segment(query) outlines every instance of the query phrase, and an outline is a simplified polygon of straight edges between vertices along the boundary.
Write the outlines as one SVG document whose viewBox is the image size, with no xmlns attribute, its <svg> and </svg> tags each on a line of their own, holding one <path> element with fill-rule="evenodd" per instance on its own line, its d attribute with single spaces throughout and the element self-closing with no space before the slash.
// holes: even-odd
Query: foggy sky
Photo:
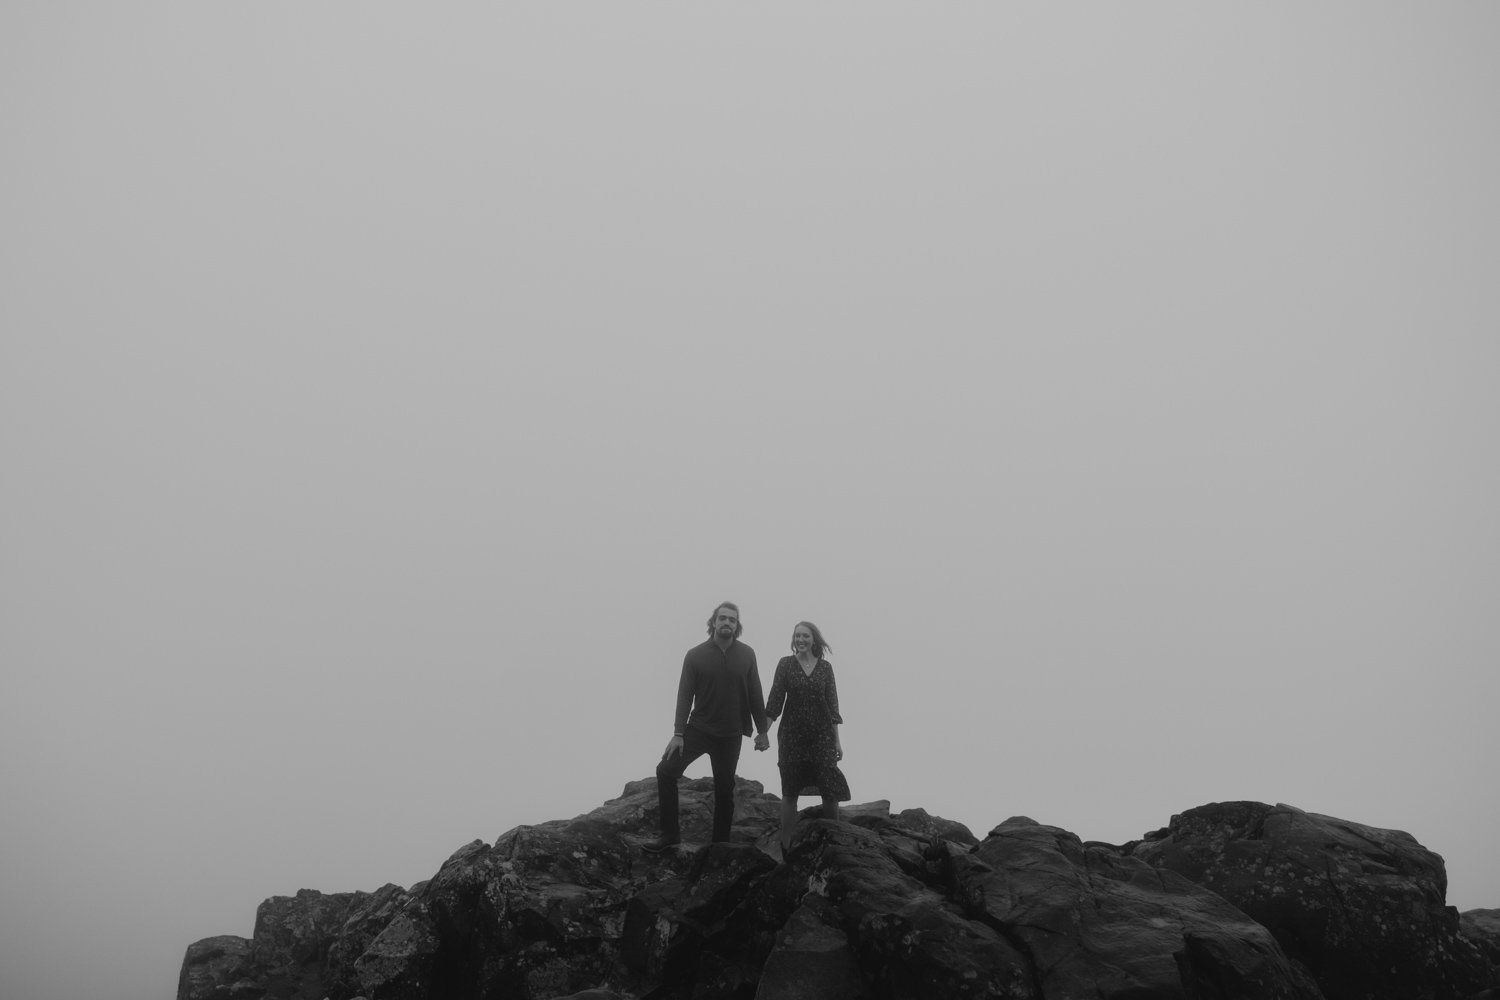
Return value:
<svg viewBox="0 0 1500 1000">
<path fill-rule="evenodd" d="M 1205 802 L 1252 798 L 1407 831 L 1446 858 L 1453 906 L 1500 907 L 1496 754 L 1500 362 L 1500 104 L 1494 7 L 1378 4 L 925 9 L 892 5 L 459 9 L 373 5 L 16 4 L 0 11 L 0 802 L 0 994 L 7 1000 L 171 997 L 186 945 L 213 934 L 246 934 L 264 897 L 417 883 L 466 841 L 588 811 L 651 771 L 670 733 L 678 667 L 718 600 L 738 601 L 766 683 L 798 619 L 817 621 L 833 645 L 853 800 L 921 808 L 985 831 L 1016 814 L 1118 844 Z M 745 750 L 739 772 L 776 788 L 774 756 Z"/>
</svg>

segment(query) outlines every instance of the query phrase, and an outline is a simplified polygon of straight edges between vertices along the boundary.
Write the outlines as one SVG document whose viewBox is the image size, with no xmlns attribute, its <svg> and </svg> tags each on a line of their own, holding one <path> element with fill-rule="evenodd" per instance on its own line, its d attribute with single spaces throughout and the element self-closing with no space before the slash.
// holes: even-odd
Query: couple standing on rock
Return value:
<svg viewBox="0 0 1500 1000">
<path fill-rule="evenodd" d="M 743 631 L 737 605 L 723 601 L 708 619 L 709 640 L 689 650 L 684 658 L 677 694 L 674 732 L 656 769 L 662 837 L 643 849 L 658 854 L 680 843 L 678 780 L 693 761 L 706 754 L 710 757 L 714 782 L 713 842 L 728 842 L 734 813 L 735 772 L 744 736 L 751 736 L 753 721 L 756 751 L 770 749 L 769 724 L 781 715 L 778 756 L 782 790 L 780 842 L 788 847 L 797 816 L 797 796 L 816 792 L 822 797 L 824 818 L 837 819 L 839 802 L 850 799 L 848 784 L 838 766 L 842 751 L 837 727 L 842 724 L 833 669 L 823 655 L 829 648 L 816 625 L 803 620 L 794 627 L 791 642 L 792 655 L 779 660 L 768 699 L 763 696 L 754 650 L 738 640 Z"/>
</svg>

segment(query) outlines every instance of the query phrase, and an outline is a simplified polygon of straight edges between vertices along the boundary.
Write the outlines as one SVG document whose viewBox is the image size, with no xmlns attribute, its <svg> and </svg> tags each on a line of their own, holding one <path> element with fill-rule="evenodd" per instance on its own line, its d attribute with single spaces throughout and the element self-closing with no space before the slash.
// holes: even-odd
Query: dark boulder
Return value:
<svg viewBox="0 0 1500 1000">
<path fill-rule="evenodd" d="M 356 911 L 363 911 L 377 895 L 400 892 L 398 887 L 388 886 L 376 894 L 359 892 L 330 894 L 304 889 L 292 897 L 278 896 L 267 899 L 258 908 L 253 933 L 250 958 L 267 997 L 318 1000 L 337 988 L 339 966 L 329 961 L 336 944 L 351 951 L 346 926 Z"/>
<path fill-rule="evenodd" d="M 1242 998 L 1248 1000 L 1317 1000 L 1319 992 L 1292 966 L 1267 930 L 1212 892 L 1168 871 L 1161 871 L 1105 845 L 1085 845 L 1074 834 L 1019 817 L 1001 824 L 973 852 L 952 858 L 957 882 L 971 913 L 1000 932 L 1030 959 L 1038 995 L 1052 997 Z"/>
<path fill-rule="evenodd" d="M 797 904 L 767 961 L 774 970 L 796 963 L 808 964 L 810 954 L 827 948 L 832 958 L 821 970 L 825 978 L 853 963 L 859 978 L 841 981 L 835 994 L 891 998 L 969 997 L 1040 998 L 1028 957 L 993 926 L 970 918 L 942 873 L 946 844 L 933 844 L 923 833 L 886 822 L 874 829 L 817 819 L 799 828 L 777 886 L 788 904 Z M 902 862 L 898 855 L 910 856 L 909 842 L 923 843 L 920 868 Z M 783 975 L 771 984 L 785 990 L 769 997 L 800 995 Z M 889 850 L 888 838 L 899 842 L 898 851 Z M 929 848 L 938 863 L 928 861 Z"/>
<path fill-rule="evenodd" d="M 179 977 L 178 1000 L 259 1000 L 267 990 L 254 979 L 257 972 L 250 959 L 252 942 L 239 936 L 223 935 L 200 940 L 188 948 Z"/>
<path fill-rule="evenodd" d="M 1475 909 L 1463 912 L 1460 916 L 1460 932 L 1485 958 L 1492 967 L 1500 970 L 1500 909 Z"/>
<path fill-rule="evenodd" d="M 1132 846 L 1131 856 L 1217 892 L 1271 932 L 1288 956 L 1304 964 L 1329 1000 L 1399 997 L 1403 1000 L 1454 1000 L 1496 985 L 1494 966 L 1460 930 L 1458 911 L 1445 905 L 1446 875 L 1443 860 L 1404 832 L 1371 827 L 1290 807 L 1252 802 L 1209 803 L 1173 817 L 1168 827 Z"/>
<path fill-rule="evenodd" d="M 656 836 L 658 822 L 655 778 L 629 783 L 621 796 L 575 819 L 517 827 L 501 835 L 492 847 L 478 840 L 459 850 L 425 883 L 355 963 L 355 987 L 374 1000 L 432 997 L 455 998 L 501 996 L 537 1000 L 579 993 L 616 979 L 633 984 L 638 978 L 625 959 L 645 955 L 643 975 L 666 976 L 671 959 L 696 960 L 702 927 L 710 924 L 725 892 L 733 896 L 743 875 L 726 876 L 733 863 L 703 869 L 702 858 L 728 851 L 765 869 L 775 863 L 752 846 L 779 814 L 758 783 L 741 779 L 736 792 L 735 843 L 693 853 L 692 844 L 707 839 L 712 823 L 712 780 L 682 781 L 680 799 L 686 848 L 659 856 L 642 853 L 641 845 Z M 654 912 L 645 929 L 626 927 L 633 900 L 645 891 Z M 655 936 L 659 899 L 661 923 L 681 932 Z M 677 899 L 677 887 L 703 898 Z M 718 878 L 728 878 L 725 886 L 711 887 Z M 638 950 L 622 957 L 622 948 Z"/>
</svg>

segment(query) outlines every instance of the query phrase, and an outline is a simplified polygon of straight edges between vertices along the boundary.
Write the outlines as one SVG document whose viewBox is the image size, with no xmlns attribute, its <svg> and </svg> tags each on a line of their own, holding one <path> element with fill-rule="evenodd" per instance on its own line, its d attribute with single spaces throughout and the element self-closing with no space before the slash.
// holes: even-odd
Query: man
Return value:
<svg viewBox="0 0 1500 1000">
<path fill-rule="evenodd" d="M 714 782 L 713 842 L 728 842 L 734 813 L 735 772 L 744 736 L 750 736 L 755 726 L 754 750 L 763 751 L 769 749 L 768 721 L 754 650 L 738 640 L 743 630 L 736 604 L 725 602 L 716 607 L 708 622 L 709 640 L 689 650 L 684 658 L 677 694 L 674 733 L 656 769 L 660 805 L 661 839 L 643 849 L 658 854 L 680 843 L 678 781 L 688 766 L 705 753 L 710 757 Z"/>
</svg>

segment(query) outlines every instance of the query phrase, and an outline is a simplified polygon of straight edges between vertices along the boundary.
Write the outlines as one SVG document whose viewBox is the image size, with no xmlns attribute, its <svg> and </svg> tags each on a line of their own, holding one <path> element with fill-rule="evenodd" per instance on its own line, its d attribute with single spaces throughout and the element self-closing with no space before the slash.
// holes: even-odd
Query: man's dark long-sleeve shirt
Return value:
<svg viewBox="0 0 1500 1000">
<path fill-rule="evenodd" d="M 751 735 L 754 729 L 764 733 L 769 727 L 755 653 L 751 647 L 735 640 L 724 651 L 711 639 L 688 651 L 684 658 L 677 698 L 674 732 L 680 735 L 688 724 L 707 734 L 722 737 Z"/>
</svg>

